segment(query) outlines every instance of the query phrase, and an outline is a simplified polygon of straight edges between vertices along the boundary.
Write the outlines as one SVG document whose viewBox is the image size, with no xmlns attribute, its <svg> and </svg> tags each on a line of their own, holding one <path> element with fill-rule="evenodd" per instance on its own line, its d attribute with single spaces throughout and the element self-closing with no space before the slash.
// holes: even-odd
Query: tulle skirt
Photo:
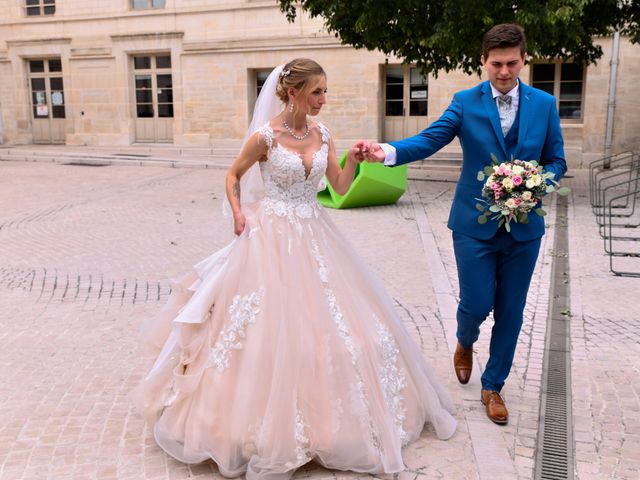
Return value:
<svg viewBox="0 0 640 480">
<path fill-rule="evenodd" d="M 233 477 L 246 474 L 248 479 L 287 479 L 297 467 L 313 460 L 329 468 L 374 473 L 390 473 L 404 470 L 401 448 L 419 436 L 426 422 L 432 424 L 439 439 L 449 438 L 456 429 L 451 400 L 401 322 L 384 287 L 320 208 L 310 218 L 277 214 L 256 203 L 247 216 L 247 229 L 229 245 L 194 266 L 194 270 L 174 283 L 171 296 L 161 315 L 143 327 L 143 341 L 158 354 L 154 366 L 134 393 L 134 404 L 153 426 L 156 443 L 174 458 L 189 464 L 213 459 L 224 476 Z"/>
</svg>

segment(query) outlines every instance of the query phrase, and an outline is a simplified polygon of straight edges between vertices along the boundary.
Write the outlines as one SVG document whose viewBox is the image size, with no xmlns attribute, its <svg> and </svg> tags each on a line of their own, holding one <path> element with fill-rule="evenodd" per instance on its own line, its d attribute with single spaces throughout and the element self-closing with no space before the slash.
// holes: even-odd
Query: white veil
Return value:
<svg viewBox="0 0 640 480">
<path fill-rule="evenodd" d="M 266 80 L 256 101 L 252 120 L 243 141 L 242 147 L 252 135 L 273 118 L 282 112 L 285 106 L 276 94 L 276 88 L 284 65 L 278 65 L 270 74 Z M 261 175 L 258 162 L 255 162 L 240 179 L 241 205 L 253 203 L 261 199 L 264 195 L 264 186 Z M 226 194 L 223 203 L 223 212 L 225 216 L 230 216 L 232 213 Z"/>
</svg>

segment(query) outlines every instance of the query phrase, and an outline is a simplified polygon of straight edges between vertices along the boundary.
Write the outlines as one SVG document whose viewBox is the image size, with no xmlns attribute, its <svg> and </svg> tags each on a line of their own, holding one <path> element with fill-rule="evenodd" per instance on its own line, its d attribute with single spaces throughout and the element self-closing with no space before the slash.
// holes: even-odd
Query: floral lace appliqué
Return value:
<svg viewBox="0 0 640 480">
<path fill-rule="evenodd" d="M 356 382 L 353 386 L 355 391 L 352 397 L 355 403 L 354 407 L 361 412 L 360 417 L 361 424 L 369 429 L 369 435 L 371 444 L 379 451 L 380 445 L 379 437 L 371 416 L 369 403 L 364 380 L 359 364 L 359 359 L 361 355 L 360 350 L 353 340 L 351 336 L 350 330 L 337 303 L 337 300 L 333 291 L 327 288 L 325 292 L 329 306 L 332 318 L 337 327 L 339 335 L 343 341 L 348 352 L 349 352 L 356 377 Z"/>
<path fill-rule="evenodd" d="M 260 129 L 260 133 L 268 147 L 267 161 L 260 163 L 260 167 L 265 189 L 265 196 L 262 200 L 266 213 L 288 218 L 289 222 L 299 227 L 301 220 L 319 218 L 320 206 L 316 197 L 319 185 L 326 171 L 330 137 L 328 131 L 324 125 L 319 124 L 323 142 L 319 149 L 313 155 L 312 164 L 308 177 L 300 155 L 280 145 L 274 145 L 272 128 L 267 124 Z"/>
<path fill-rule="evenodd" d="M 324 257 L 321 255 L 319 247 L 315 239 L 312 239 L 312 252 L 318 265 L 318 273 L 320 280 L 324 283 L 328 283 L 328 271 Z"/>
<path fill-rule="evenodd" d="M 231 351 L 235 349 L 240 349 L 243 347 L 241 339 L 245 338 L 245 331 L 248 325 L 255 323 L 264 294 L 264 286 L 257 291 L 244 296 L 238 295 L 235 296 L 229 308 L 229 322 L 224 328 L 220 334 L 216 343 L 212 349 L 207 363 L 207 367 L 214 367 L 221 372 L 228 368 Z"/>
<path fill-rule="evenodd" d="M 403 445 L 407 443 L 408 437 L 403 425 L 406 415 L 405 409 L 403 404 L 402 391 L 406 385 L 406 376 L 403 370 L 398 367 L 398 360 L 399 350 L 395 341 L 388 328 L 374 316 L 377 325 L 378 341 L 383 360 L 382 369 L 378 373 L 384 396 L 385 402 L 394 420 L 396 431 Z"/>
<path fill-rule="evenodd" d="M 305 461 L 309 458 L 308 451 L 310 444 L 309 440 L 305 434 L 305 421 L 302 412 L 298 409 L 296 412 L 295 435 L 296 447 L 296 457 L 298 461 Z"/>
</svg>

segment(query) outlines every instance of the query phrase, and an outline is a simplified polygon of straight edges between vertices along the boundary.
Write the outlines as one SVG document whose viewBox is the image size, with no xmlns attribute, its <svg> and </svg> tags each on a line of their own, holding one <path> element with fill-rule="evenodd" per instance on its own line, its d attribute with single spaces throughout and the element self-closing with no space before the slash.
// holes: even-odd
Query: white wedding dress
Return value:
<svg viewBox="0 0 640 480">
<path fill-rule="evenodd" d="M 146 328 L 145 338 L 160 350 L 156 362 L 134 394 L 135 404 L 153 426 L 154 439 L 168 454 L 187 464 L 213 459 L 224 476 L 232 477 L 246 474 L 248 479 L 288 479 L 297 467 L 313 460 L 329 468 L 373 473 L 398 472 L 404 469 L 400 448 L 419 437 L 426 422 L 432 424 L 439 439 L 449 438 L 456 430 L 452 402 L 403 325 L 381 283 L 345 239 L 316 200 L 317 189 L 326 171 L 330 132 L 319 123 L 322 140 L 308 175 L 300 156 L 280 145 L 268 123 L 259 130 L 268 147 L 268 157 L 260 166 L 266 196 L 254 206 L 243 206 L 247 219 L 245 231 L 228 246 L 195 265 L 194 271 L 174 284 L 172 295 L 160 318 Z"/>
</svg>

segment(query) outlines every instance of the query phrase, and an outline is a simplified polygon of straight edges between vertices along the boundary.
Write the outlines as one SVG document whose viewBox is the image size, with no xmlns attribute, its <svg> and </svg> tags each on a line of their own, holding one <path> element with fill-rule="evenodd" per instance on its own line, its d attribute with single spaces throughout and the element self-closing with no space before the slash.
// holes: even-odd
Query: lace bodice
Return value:
<svg viewBox="0 0 640 480">
<path fill-rule="evenodd" d="M 265 124 L 259 131 L 268 148 L 267 161 L 260 163 L 260 167 L 265 190 L 264 204 L 268 213 L 289 217 L 290 221 L 297 223 L 299 218 L 312 218 L 318 216 L 320 207 L 316 198 L 319 185 L 326 172 L 330 138 L 329 130 L 322 124 L 318 123 L 323 140 L 321 146 L 312 156 L 312 164 L 308 177 L 301 156 L 279 144 L 275 145 L 273 137 L 274 133 L 269 124 Z"/>
</svg>

